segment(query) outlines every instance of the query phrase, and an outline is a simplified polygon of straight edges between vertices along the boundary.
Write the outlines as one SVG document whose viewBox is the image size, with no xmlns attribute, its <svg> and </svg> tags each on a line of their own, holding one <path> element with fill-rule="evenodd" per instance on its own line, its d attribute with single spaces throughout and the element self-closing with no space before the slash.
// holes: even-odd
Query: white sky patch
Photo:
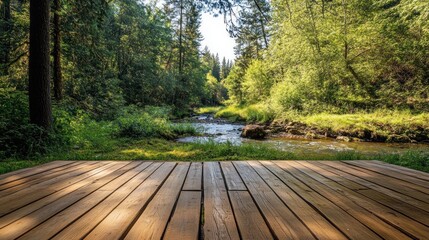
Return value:
<svg viewBox="0 0 429 240">
<path fill-rule="evenodd" d="M 206 45 L 213 54 L 219 53 L 220 62 L 224 58 L 231 60 L 235 59 L 234 49 L 235 43 L 234 39 L 230 37 L 226 29 L 226 26 L 224 22 L 223 16 L 215 17 L 208 13 L 202 13 L 202 23 L 200 29 L 204 39 L 201 44 L 201 47 L 203 50 Z"/>
</svg>

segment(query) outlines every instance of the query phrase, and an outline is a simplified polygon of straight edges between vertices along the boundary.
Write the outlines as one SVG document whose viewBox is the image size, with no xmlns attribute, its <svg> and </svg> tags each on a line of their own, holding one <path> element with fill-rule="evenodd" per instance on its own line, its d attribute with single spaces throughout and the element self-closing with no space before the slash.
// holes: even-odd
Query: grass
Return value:
<svg viewBox="0 0 429 240">
<path fill-rule="evenodd" d="M 199 114 L 210 114 L 218 112 L 223 108 L 225 107 L 222 106 L 210 106 L 206 107 L 202 107 L 195 110 L 196 113 Z"/>
<path fill-rule="evenodd" d="M 293 113 L 284 113 L 279 119 L 301 122 L 323 131 L 346 132 L 354 134 L 358 136 L 363 135 L 368 132 L 380 139 L 384 139 L 388 142 L 391 141 L 393 137 L 409 137 L 415 139 L 421 138 L 424 139 L 429 137 L 429 113 L 414 114 L 408 111 L 375 110 L 377 111 L 369 113 L 364 112 L 352 114 L 334 114 L 324 113 L 304 116 Z"/>
<path fill-rule="evenodd" d="M 177 136 L 195 134 L 195 129 L 188 124 L 174 124 L 165 119 L 162 114 L 158 116 L 151 114 L 145 116 L 136 113 L 122 116 L 122 120 L 108 121 L 94 121 L 83 116 L 75 118 L 70 124 L 73 131 L 70 137 L 71 145 L 60 149 L 54 149 L 45 155 L 26 160 L 19 158 L 10 158 L 0 162 L 0 174 L 57 160 L 142 160 L 195 161 L 250 160 L 378 160 L 419 170 L 429 172 L 429 152 L 413 151 L 398 154 L 382 153 L 369 155 L 353 151 L 333 153 L 305 152 L 301 153 L 281 151 L 262 144 L 246 144 L 239 146 L 227 143 L 219 144 L 211 142 L 205 143 L 178 143 L 171 139 L 171 135 Z M 428 115 L 416 115 L 400 113 L 392 114 L 373 113 L 366 115 L 332 115 L 322 114 L 304 117 L 298 115 L 293 117 L 308 124 L 318 124 L 322 127 L 334 127 L 340 129 L 351 126 L 368 127 L 360 124 L 367 124 L 371 126 L 379 124 L 386 124 L 406 128 L 416 125 L 426 127 Z M 239 112 L 244 119 L 258 119 L 262 121 L 271 115 L 263 111 L 261 107 L 254 106 L 247 109 L 236 107 L 223 108 L 218 114 L 224 116 L 233 112 Z"/>
<path fill-rule="evenodd" d="M 383 153 L 370 155 L 352 151 L 348 152 L 341 152 L 333 154 L 321 154 L 316 152 L 296 153 L 282 151 L 263 145 L 255 145 L 245 144 L 241 146 L 237 146 L 227 143 L 223 144 L 219 144 L 211 142 L 207 143 L 180 143 L 169 140 L 154 138 L 137 140 L 118 138 L 109 138 L 104 140 L 102 145 L 96 144 L 91 144 L 86 147 L 53 152 L 37 160 L 31 160 L 27 161 L 12 159 L 0 162 L 0 173 L 4 173 L 41 164 L 47 162 L 57 160 L 139 160 L 198 161 L 248 160 L 378 160 L 419 170 L 429 172 L 429 153 L 415 151 L 411 151 L 399 154 L 393 154 Z"/>
<path fill-rule="evenodd" d="M 216 112 L 215 117 L 224 118 L 228 119 L 231 121 L 238 121 L 255 122 L 262 123 L 269 122 L 275 119 L 275 113 L 260 103 L 255 105 L 245 106 L 240 106 L 232 105 L 225 107 L 221 108 L 220 110 Z"/>
</svg>

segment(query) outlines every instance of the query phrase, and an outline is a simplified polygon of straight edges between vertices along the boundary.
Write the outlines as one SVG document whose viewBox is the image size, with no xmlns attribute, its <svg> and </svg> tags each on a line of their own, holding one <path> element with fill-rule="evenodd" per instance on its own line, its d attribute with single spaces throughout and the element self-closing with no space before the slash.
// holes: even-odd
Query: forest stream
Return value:
<svg viewBox="0 0 429 240">
<path fill-rule="evenodd" d="M 178 139 L 178 142 L 191 143 L 212 141 L 216 143 L 225 143 L 229 142 L 235 145 L 240 145 L 245 143 L 259 145 L 267 145 L 283 151 L 298 153 L 327 153 L 325 154 L 352 151 L 368 154 L 385 153 L 403 153 L 410 150 L 417 151 L 429 151 L 429 144 L 395 143 L 361 142 L 345 142 L 332 139 L 300 139 L 278 138 L 268 138 L 265 140 L 253 140 L 240 137 L 241 132 L 245 125 L 244 123 L 234 123 L 224 119 L 216 119 L 211 115 L 195 115 L 189 122 L 199 130 L 203 134 L 200 136 L 189 136 Z"/>
</svg>

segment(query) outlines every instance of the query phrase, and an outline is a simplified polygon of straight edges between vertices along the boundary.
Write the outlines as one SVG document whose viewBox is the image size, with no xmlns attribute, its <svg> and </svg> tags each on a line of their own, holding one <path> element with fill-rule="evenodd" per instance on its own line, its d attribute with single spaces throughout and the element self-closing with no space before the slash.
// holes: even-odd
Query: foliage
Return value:
<svg viewBox="0 0 429 240">
<path fill-rule="evenodd" d="M 67 124 L 69 117 L 60 112 L 55 112 L 54 130 L 48 133 L 44 129 L 32 124 L 30 124 L 28 114 L 28 97 L 23 92 L 8 88 L 0 88 L 0 112 L 2 113 L 0 116 L 0 132 L 2 133 L 0 136 L 0 159 L 12 157 L 28 157 L 37 154 L 46 153 L 55 149 L 56 148 L 69 144 L 69 136 L 70 130 Z"/>
<path fill-rule="evenodd" d="M 206 105 L 218 105 L 222 103 L 227 97 L 227 93 L 225 88 L 222 83 L 217 80 L 211 73 L 208 73 L 207 76 L 204 91 L 205 98 L 202 99 L 202 103 Z"/>
<path fill-rule="evenodd" d="M 192 125 L 181 123 L 172 123 L 167 119 L 165 115 L 160 115 L 160 111 L 154 110 L 155 114 L 152 115 L 148 112 L 136 111 L 132 113 L 128 113 L 124 114 L 115 121 L 118 127 L 117 131 L 114 133 L 119 137 L 132 138 L 136 139 L 156 137 L 171 139 L 177 138 L 178 136 L 190 134 L 196 134 L 196 129 L 191 126 Z"/>
<path fill-rule="evenodd" d="M 198 108 L 195 110 L 194 111 L 198 114 L 213 114 L 218 112 L 224 107 L 220 106 L 211 106 L 207 107 L 202 107 Z"/>
<path fill-rule="evenodd" d="M 249 67 L 247 69 L 245 74 L 243 78 L 243 83 L 242 85 L 246 102 L 250 104 L 260 102 L 265 100 L 269 97 L 270 93 L 272 87 L 274 82 L 270 75 L 271 75 L 269 71 L 265 66 L 264 62 L 260 60 L 253 60 Z"/>
<path fill-rule="evenodd" d="M 229 91 L 232 101 L 237 104 L 247 103 L 269 102 L 278 113 L 294 110 L 309 113 L 331 112 L 336 113 L 347 113 L 378 108 L 428 110 L 429 84 L 429 64 L 427 56 L 429 44 L 429 27 L 427 23 L 429 19 L 429 4 L 418 1 L 325 1 L 321 4 L 317 1 L 302 0 L 296 1 L 271 1 L 272 19 L 269 26 L 270 44 L 266 50 L 257 53 L 242 48 L 235 66 L 225 84 Z M 253 23 L 242 20 L 243 27 L 251 27 Z M 246 36 L 242 35 L 237 38 L 246 41 Z M 259 46 L 248 44 L 247 46 Z"/>
<path fill-rule="evenodd" d="M 218 111 L 215 115 L 215 117 L 227 118 L 232 121 L 236 121 L 257 122 L 262 123 L 271 122 L 275 117 L 274 112 L 270 109 L 265 106 L 267 105 L 260 104 L 255 105 L 245 106 L 239 106 L 231 105 Z"/>
</svg>

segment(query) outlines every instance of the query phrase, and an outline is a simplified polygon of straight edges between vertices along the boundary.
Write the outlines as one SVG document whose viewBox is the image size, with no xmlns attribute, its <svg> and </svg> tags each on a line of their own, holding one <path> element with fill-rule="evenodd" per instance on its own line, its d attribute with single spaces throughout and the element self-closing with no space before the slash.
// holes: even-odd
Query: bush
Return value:
<svg viewBox="0 0 429 240">
<path fill-rule="evenodd" d="M 247 103 L 253 103 L 260 102 L 268 98 L 270 94 L 270 91 L 273 85 L 274 81 L 272 75 L 264 62 L 260 60 L 254 60 L 248 68 L 245 74 L 243 79 L 244 97 Z"/>
<path fill-rule="evenodd" d="M 66 112 L 60 111 L 54 111 L 54 119 L 53 131 L 48 133 L 42 128 L 30 123 L 29 118 L 28 96 L 24 92 L 9 88 L 0 88 L 0 117 L 0 159 L 15 157 L 31 157 L 35 155 L 42 154 L 61 146 L 65 145 L 69 143 L 71 130 L 69 126 L 70 117 Z"/>
<path fill-rule="evenodd" d="M 254 122 L 263 123 L 270 122 L 275 119 L 275 114 L 272 109 L 271 109 L 265 104 L 255 104 L 257 105 L 243 106 L 239 106 L 231 105 L 219 111 L 215 115 L 215 117 L 223 118 L 227 118 L 231 121 L 239 121 Z"/>
<path fill-rule="evenodd" d="M 178 136 L 190 134 L 195 134 L 196 132 L 195 128 L 190 124 L 176 123 L 171 123 L 168 119 L 168 114 L 170 111 L 165 108 L 147 107 L 146 110 L 135 110 L 132 114 L 130 111 L 126 111 L 116 121 L 118 128 L 116 135 L 121 137 L 137 139 L 141 138 L 160 137 L 168 139 L 173 139 L 178 137 Z"/>
</svg>

